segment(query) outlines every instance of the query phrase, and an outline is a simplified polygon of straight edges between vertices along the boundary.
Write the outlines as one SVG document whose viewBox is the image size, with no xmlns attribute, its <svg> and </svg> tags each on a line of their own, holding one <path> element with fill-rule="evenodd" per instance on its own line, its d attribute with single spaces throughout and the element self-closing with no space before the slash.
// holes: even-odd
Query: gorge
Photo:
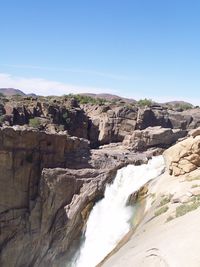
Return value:
<svg viewBox="0 0 200 267">
<path fill-rule="evenodd" d="M 137 232 L 146 224 L 152 227 L 152 234 L 155 229 L 149 223 L 155 223 L 159 230 L 160 221 L 165 215 L 155 215 L 162 200 L 162 195 L 167 198 L 168 208 L 164 205 L 167 216 L 173 217 L 172 222 L 166 223 L 167 226 L 177 221 L 175 214 L 177 206 L 195 201 L 195 207 L 198 208 L 198 179 L 200 163 L 199 137 L 200 109 L 196 107 L 188 110 L 178 110 L 174 108 L 161 106 L 140 107 L 135 104 L 129 105 L 119 102 L 115 103 L 107 102 L 100 105 L 91 103 L 81 104 L 74 97 L 16 97 L 1 97 L 0 110 L 1 114 L 0 141 L 0 240 L 0 266 L 11 267 L 20 267 L 24 266 L 37 267 L 64 267 L 72 260 L 73 246 L 79 247 L 82 234 L 86 233 L 86 241 L 80 252 L 80 266 L 90 266 L 85 261 L 84 255 L 88 256 L 87 249 L 92 251 L 98 238 L 94 232 L 106 242 L 101 246 L 102 252 L 98 248 L 99 255 L 90 252 L 91 267 L 99 263 L 116 245 L 129 230 L 134 208 L 126 204 L 130 202 L 133 206 L 141 193 L 147 204 L 147 210 L 141 217 L 141 222 L 129 241 L 137 240 Z M 128 265 L 126 250 L 124 256 L 119 254 L 126 248 L 125 244 L 118 252 L 99 264 L 107 266 Z M 146 185 L 148 181 L 156 177 L 162 172 L 163 162 L 161 154 L 164 155 L 166 170 L 164 174 Z M 134 259 L 137 264 L 141 259 L 138 252 Z M 112 234 L 112 230 L 118 232 L 115 240 L 115 233 L 110 238 L 108 232 Z M 187 179 L 187 183 L 179 183 L 179 178 L 181 181 Z M 104 236 L 101 231 L 101 226 L 106 231 Z M 191 173 L 193 181 L 188 181 Z M 103 216 L 105 223 L 100 223 Z M 143 193 L 143 185 L 147 186 Z"/>
</svg>

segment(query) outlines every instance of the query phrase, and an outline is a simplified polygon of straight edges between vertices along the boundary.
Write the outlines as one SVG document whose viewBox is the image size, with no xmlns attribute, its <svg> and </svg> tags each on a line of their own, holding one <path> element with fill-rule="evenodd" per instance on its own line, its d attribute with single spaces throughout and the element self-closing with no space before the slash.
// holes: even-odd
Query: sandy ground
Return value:
<svg viewBox="0 0 200 267">
<path fill-rule="evenodd" d="M 149 189 L 148 203 L 147 207 L 149 207 L 146 215 L 128 242 L 124 245 L 113 255 L 106 260 L 101 266 L 108 267 L 160 267 L 164 266 L 177 267 L 200 267 L 200 207 L 180 217 L 176 217 L 176 208 L 184 203 L 188 206 L 195 194 L 197 197 L 200 193 L 200 169 L 199 169 L 187 176 L 179 177 L 178 178 L 172 177 L 165 173 L 158 181 L 153 182 Z M 168 210 L 160 215 L 155 216 L 155 211 L 160 210 L 160 201 L 170 194 L 171 198 L 170 202 L 162 206 L 167 206 Z M 175 217 L 170 221 L 165 221 L 171 216 Z M 192 178 L 192 182 L 187 180 Z"/>
</svg>

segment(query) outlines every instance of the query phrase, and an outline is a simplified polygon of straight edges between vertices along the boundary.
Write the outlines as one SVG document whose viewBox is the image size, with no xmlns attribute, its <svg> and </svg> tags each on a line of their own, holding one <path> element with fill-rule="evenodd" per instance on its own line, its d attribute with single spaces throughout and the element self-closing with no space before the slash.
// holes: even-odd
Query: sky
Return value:
<svg viewBox="0 0 200 267">
<path fill-rule="evenodd" d="M 161 102 L 173 100 L 184 100 L 200 106 L 200 0 L 194 0 L 56 0 L 2 0 L 0 7 L 0 88 L 11 87 L 20 89 L 27 93 L 31 92 L 42 95 L 59 95 L 84 92 L 97 93 L 109 93 L 136 99 L 148 98 Z"/>
</svg>

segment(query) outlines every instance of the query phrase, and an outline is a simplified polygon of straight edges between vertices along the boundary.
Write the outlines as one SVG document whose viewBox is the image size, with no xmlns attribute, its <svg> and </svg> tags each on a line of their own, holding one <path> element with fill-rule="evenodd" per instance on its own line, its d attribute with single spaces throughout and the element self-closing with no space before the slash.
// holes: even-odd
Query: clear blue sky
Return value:
<svg viewBox="0 0 200 267">
<path fill-rule="evenodd" d="M 16 87 L 28 92 L 33 91 L 45 94 L 58 94 L 83 91 L 113 93 L 138 99 L 146 97 L 157 100 L 182 99 L 188 100 L 200 105 L 200 0 L 194 0 L 94 0 L 2 0 L 0 7 L 0 87 Z"/>
</svg>

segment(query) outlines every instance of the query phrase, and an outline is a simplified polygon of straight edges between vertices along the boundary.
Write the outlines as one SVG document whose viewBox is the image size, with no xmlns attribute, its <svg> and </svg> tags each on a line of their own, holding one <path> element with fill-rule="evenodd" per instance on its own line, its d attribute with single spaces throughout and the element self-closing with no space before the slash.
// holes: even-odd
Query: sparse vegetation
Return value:
<svg viewBox="0 0 200 267">
<path fill-rule="evenodd" d="M 200 175 L 196 175 L 198 176 L 191 177 L 187 177 L 186 180 L 189 181 L 200 180 Z"/>
<path fill-rule="evenodd" d="M 169 203 L 172 197 L 172 195 L 168 195 L 170 196 L 163 196 L 163 197 L 158 206 L 159 207 L 163 206 L 168 203 Z"/>
<path fill-rule="evenodd" d="M 37 117 L 30 119 L 29 122 L 29 126 L 36 128 L 38 128 L 40 126 L 40 122 L 39 118 L 35 118 Z"/>
<path fill-rule="evenodd" d="M 192 196 L 191 200 L 187 203 L 181 205 L 176 208 L 176 217 L 179 217 L 185 215 L 187 213 L 196 209 L 200 206 L 200 195 L 198 195 L 193 197 Z"/>
<path fill-rule="evenodd" d="M 96 98 L 85 95 L 81 95 L 77 94 L 78 95 L 68 94 L 70 95 L 66 95 L 64 96 L 68 98 L 72 98 L 76 99 L 79 104 L 83 104 L 102 105 L 106 103 L 106 100 L 101 98 Z"/>
<path fill-rule="evenodd" d="M 187 110 L 193 108 L 193 105 L 188 103 L 182 103 L 180 104 L 176 104 L 175 107 L 176 108 L 183 110 Z"/>
<path fill-rule="evenodd" d="M 169 208 L 168 206 L 164 206 L 155 211 L 154 215 L 157 216 L 158 216 L 166 212 Z"/>
<path fill-rule="evenodd" d="M 137 103 L 138 105 L 142 107 L 145 106 L 151 106 L 153 103 L 154 102 L 150 99 L 144 98 L 146 99 L 140 99 Z"/>
<path fill-rule="evenodd" d="M 179 217 L 185 215 L 187 213 L 196 209 L 200 206 L 200 202 L 193 202 L 191 203 L 183 204 L 177 207 L 176 210 L 176 217 Z"/>
</svg>

